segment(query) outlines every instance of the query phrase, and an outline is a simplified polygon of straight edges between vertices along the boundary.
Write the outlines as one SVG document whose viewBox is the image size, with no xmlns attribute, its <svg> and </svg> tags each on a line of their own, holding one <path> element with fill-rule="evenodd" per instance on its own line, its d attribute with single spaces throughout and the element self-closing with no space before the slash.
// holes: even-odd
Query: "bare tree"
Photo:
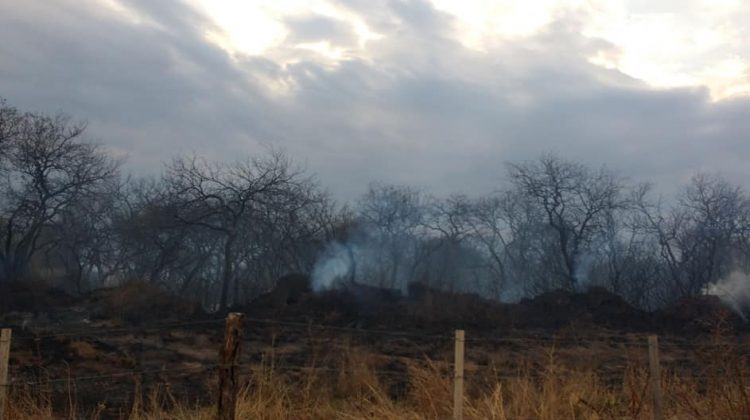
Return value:
<svg viewBox="0 0 750 420">
<path fill-rule="evenodd" d="M 644 190 L 649 188 L 648 184 L 642 184 L 631 190 L 627 201 L 628 205 L 609 213 L 606 218 L 606 222 L 601 239 L 592 251 L 596 258 L 590 267 L 590 276 L 599 286 L 605 286 L 631 303 L 644 308 L 652 308 L 661 299 L 660 295 L 662 291 L 659 285 L 664 278 L 664 267 L 659 257 L 659 247 L 657 238 L 652 232 L 637 209 L 638 198 Z"/>
<path fill-rule="evenodd" d="M 239 278 L 251 278 L 255 281 L 245 281 L 243 290 L 235 290 L 236 297 L 243 293 L 245 301 L 268 289 L 280 277 L 288 273 L 310 272 L 318 256 L 327 242 L 328 233 L 332 228 L 334 208 L 327 194 L 320 191 L 315 183 L 309 182 L 296 185 L 283 199 L 265 204 L 259 218 L 255 218 L 250 225 L 242 229 L 242 246 L 238 248 L 237 262 L 239 268 L 234 286 L 239 287 Z"/>
<path fill-rule="evenodd" d="M 552 155 L 544 155 L 535 161 L 509 165 L 509 176 L 515 192 L 526 199 L 536 207 L 543 219 L 538 221 L 549 228 L 555 234 L 556 254 L 560 261 L 558 275 L 565 280 L 567 287 L 575 288 L 578 284 L 583 255 L 605 228 L 608 213 L 624 205 L 622 195 L 623 181 L 605 168 L 595 171 L 579 163 L 564 160 Z"/>
<path fill-rule="evenodd" d="M 750 230 L 750 201 L 739 186 L 732 185 L 721 177 L 697 173 L 679 196 L 676 204 L 668 210 L 664 210 L 660 200 L 654 201 L 648 199 L 649 188 L 642 189 L 637 201 L 637 205 L 644 222 L 658 240 L 660 255 L 668 271 L 667 295 L 672 298 L 691 296 L 700 293 L 705 286 L 728 274 L 737 262 L 735 258 L 742 253 Z"/>
<path fill-rule="evenodd" d="M 470 248 L 467 239 L 471 232 L 470 224 L 471 204 L 470 200 L 464 195 L 455 194 L 442 199 L 432 198 L 427 207 L 424 223 L 428 230 L 429 237 L 423 237 L 418 248 L 420 252 L 418 258 L 420 263 L 426 262 L 423 271 L 427 272 L 426 279 L 431 285 L 452 290 L 468 286 L 468 282 L 475 283 L 476 278 L 469 279 L 464 274 L 468 271 L 476 272 L 476 270 L 486 268 L 477 262 L 475 250 Z"/>
<path fill-rule="evenodd" d="M 228 303 L 230 287 L 234 279 L 238 246 L 237 241 L 249 232 L 259 230 L 261 224 L 266 223 L 269 212 L 289 210 L 301 191 L 309 189 L 310 179 L 303 176 L 302 170 L 293 166 L 291 161 L 282 152 L 272 151 L 264 157 L 239 161 L 228 164 L 208 162 L 204 159 L 194 156 L 187 158 L 176 158 L 167 167 L 165 181 L 168 186 L 168 198 L 174 219 L 181 224 L 198 227 L 214 232 L 222 237 L 222 261 L 219 304 L 220 309 L 225 309 Z M 235 286 L 235 295 L 240 287 Z"/>
<path fill-rule="evenodd" d="M 486 264 L 490 277 L 488 286 L 495 297 L 507 296 L 510 290 L 516 288 L 519 284 L 511 285 L 509 281 L 512 276 L 516 283 L 523 283 L 527 276 L 516 273 L 512 275 L 514 268 L 514 257 L 511 251 L 514 247 L 520 250 L 519 245 L 525 233 L 529 231 L 520 227 L 520 220 L 522 213 L 518 211 L 517 202 L 507 198 L 511 195 L 506 193 L 480 198 L 471 202 L 465 222 L 469 229 L 469 242 L 485 256 Z"/>
<path fill-rule="evenodd" d="M 376 273 L 375 283 L 381 287 L 398 288 L 405 287 L 412 270 L 419 244 L 419 232 L 424 226 L 425 208 L 422 195 L 419 190 L 406 186 L 387 185 L 374 183 L 369 186 L 367 193 L 359 200 L 359 215 L 369 243 L 375 245 L 375 267 L 372 267 Z"/>
<path fill-rule="evenodd" d="M 117 254 L 111 265 L 117 267 L 123 277 L 141 279 L 162 286 L 179 294 L 184 294 L 190 287 L 199 287 L 193 283 L 212 270 L 212 266 L 206 262 L 216 253 L 218 245 L 218 235 L 193 226 L 178 223 L 173 216 L 175 210 L 167 198 L 167 185 L 162 180 L 148 179 L 138 179 L 129 181 L 120 197 L 112 226 Z"/>
<path fill-rule="evenodd" d="M 7 105 L 7 101 L 0 97 L 0 160 L 5 157 L 10 146 L 9 144 L 18 134 L 20 123 L 22 119 L 20 114 L 16 108 Z"/>
<path fill-rule="evenodd" d="M 119 245 L 115 238 L 114 225 L 121 185 L 115 177 L 104 183 L 91 194 L 82 194 L 75 202 L 61 210 L 58 221 L 54 224 L 50 233 L 58 239 L 54 246 L 44 251 L 48 261 L 48 266 L 61 266 L 65 271 L 65 276 L 72 284 L 72 288 L 80 294 L 95 287 L 100 287 L 122 267 L 118 263 Z"/>
<path fill-rule="evenodd" d="M 60 220 L 62 214 L 84 196 L 95 196 L 107 182 L 117 175 L 119 163 L 106 155 L 98 145 L 82 141 L 85 125 L 71 122 L 69 117 L 62 115 L 52 116 L 28 113 L 19 117 L 14 129 L 6 132 L 3 148 L 5 156 L 0 184 L 0 221 L 3 225 L 0 235 L 0 263 L 3 278 L 16 280 L 27 270 L 32 259 L 39 252 L 54 245 L 59 239 L 53 228 Z"/>
</svg>

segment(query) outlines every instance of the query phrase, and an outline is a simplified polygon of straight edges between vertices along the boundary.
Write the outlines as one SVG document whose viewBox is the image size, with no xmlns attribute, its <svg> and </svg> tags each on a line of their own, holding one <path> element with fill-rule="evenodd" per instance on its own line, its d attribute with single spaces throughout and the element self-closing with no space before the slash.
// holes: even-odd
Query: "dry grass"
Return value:
<svg viewBox="0 0 750 420">
<path fill-rule="evenodd" d="M 403 377 L 375 368 L 377 356 L 355 347 L 337 354 L 340 365 L 289 370 L 266 363 L 254 368 L 247 385 L 241 392 L 238 413 L 240 419 L 433 419 L 450 418 L 452 402 L 452 383 L 446 366 L 428 361 L 408 365 Z M 651 419 L 647 372 L 637 368 L 628 369 L 620 380 L 613 384 L 611 378 L 602 378 L 592 371 L 576 371 L 558 365 L 552 355 L 547 365 L 541 372 L 522 371 L 512 377 L 492 371 L 467 372 L 467 394 L 465 402 L 465 418 L 506 420 L 527 419 L 553 420 L 560 419 Z M 682 377 L 667 373 L 663 379 L 666 415 L 670 419 L 750 419 L 750 405 L 744 363 L 727 348 L 722 357 L 714 357 L 711 371 L 725 374 L 708 377 Z M 53 413 L 53 403 L 46 393 L 33 393 L 28 391 L 13 393 L 8 419 L 91 418 L 113 418 L 103 405 L 83 412 L 77 408 L 73 392 L 65 402 L 56 401 L 57 413 Z M 198 406 L 178 400 L 162 388 L 134 401 L 118 417 L 134 420 L 177 419 L 212 419 L 215 414 L 212 406 Z M 394 396 L 393 385 L 399 385 L 401 392 Z"/>
<path fill-rule="evenodd" d="M 313 346 L 306 366 L 298 367 L 285 360 L 280 347 L 273 346 L 265 354 L 261 362 L 247 371 L 246 384 L 241 391 L 237 408 L 238 418 L 263 420 L 296 419 L 305 420 L 322 419 L 451 419 L 453 395 L 450 363 L 427 359 L 393 359 L 377 353 L 371 348 L 347 342 L 340 346 L 327 345 Z M 464 417 L 470 419 L 515 420 L 600 419 L 652 419 L 648 372 L 642 362 L 634 362 L 619 374 L 603 374 L 578 363 L 563 362 L 554 346 L 526 349 L 545 352 L 544 363 L 519 363 L 519 370 L 513 374 L 487 365 L 467 364 Z M 693 347 L 702 369 L 680 374 L 666 369 L 661 380 L 666 418 L 671 420 L 684 419 L 750 419 L 750 374 L 745 353 L 736 336 L 718 327 L 711 340 Z M 204 402 L 210 400 L 206 395 L 192 401 L 172 393 L 166 384 L 144 391 L 136 380 L 133 401 L 115 411 L 103 404 L 85 409 L 76 397 L 85 396 L 71 384 L 66 395 L 54 394 L 48 389 L 16 389 L 12 392 L 7 419 L 22 420 L 58 418 L 78 419 L 82 418 L 101 419 L 117 418 L 133 420 L 181 419 L 214 419 L 215 408 Z M 208 379 L 207 385 L 210 390 L 216 383 Z"/>
<path fill-rule="evenodd" d="M 106 318 L 123 320 L 133 323 L 141 323 L 157 317 L 177 316 L 188 317 L 199 312 L 199 306 L 195 303 L 173 296 L 156 286 L 139 280 L 132 280 L 112 289 L 101 289 L 95 292 L 101 294 L 91 300 L 99 300 L 99 311 L 98 315 Z"/>
</svg>

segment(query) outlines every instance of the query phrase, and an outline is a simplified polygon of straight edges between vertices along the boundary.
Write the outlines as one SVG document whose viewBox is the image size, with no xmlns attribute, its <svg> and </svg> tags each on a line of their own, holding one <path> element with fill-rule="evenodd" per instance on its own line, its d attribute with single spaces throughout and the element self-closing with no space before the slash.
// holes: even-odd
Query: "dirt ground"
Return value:
<svg viewBox="0 0 750 420">
<path fill-rule="evenodd" d="M 451 375 L 454 352 L 454 329 L 466 330 L 466 373 L 468 389 L 492 378 L 554 371 L 563 376 L 568 371 L 593 371 L 614 384 L 621 383 L 626 370 L 648 367 L 647 335 L 659 334 L 662 369 L 679 375 L 706 377 L 723 375 L 717 361 L 723 354 L 750 351 L 750 336 L 743 320 L 709 297 L 687 301 L 653 314 L 634 309 L 618 297 L 598 288 L 585 293 L 551 292 L 517 304 L 500 304 L 470 295 L 457 295 L 426 289 L 410 299 L 371 290 L 366 292 L 346 290 L 320 294 L 304 293 L 285 303 L 272 293 L 244 307 L 232 308 L 247 315 L 241 360 L 243 380 L 252 382 L 253 371 L 261 365 L 292 376 L 311 368 L 340 375 L 344 370 L 341 354 L 356 355 L 391 384 L 391 397 L 397 399 L 405 393 L 409 366 L 427 365 Z M 198 404 L 212 401 L 217 359 L 223 331 L 223 315 L 203 313 L 187 303 L 168 299 L 153 291 L 112 289 L 48 305 L 47 312 L 6 311 L 0 318 L 0 325 L 14 329 L 9 370 L 12 392 L 29 391 L 62 407 L 72 401 L 83 408 L 99 408 L 105 417 L 125 413 L 134 400 L 157 390 L 169 398 Z"/>
</svg>

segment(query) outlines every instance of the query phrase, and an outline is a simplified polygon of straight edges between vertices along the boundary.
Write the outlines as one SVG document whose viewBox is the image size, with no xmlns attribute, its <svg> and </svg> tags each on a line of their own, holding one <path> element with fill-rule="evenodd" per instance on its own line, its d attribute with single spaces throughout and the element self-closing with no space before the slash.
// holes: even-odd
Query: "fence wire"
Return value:
<svg viewBox="0 0 750 420">
<path fill-rule="evenodd" d="M 215 325 L 223 323 L 226 319 L 220 319 L 202 320 L 196 321 L 173 323 L 156 324 L 126 327 L 114 327 L 110 328 L 94 327 L 82 330 L 49 334 L 39 334 L 31 333 L 31 335 L 18 335 L 13 337 L 13 342 L 22 341 L 37 341 L 45 339 L 64 338 L 72 338 L 92 336 L 104 336 L 120 334 L 137 333 L 179 328 L 206 325 Z M 22 329 L 21 334 L 26 334 Z"/>
<path fill-rule="evenodd" d="M 529 331 L 523 336 L 488 337 L 484 335 L 476 336 L 468 335 L 465 341 L 469 344 L 518 345 L 547 345 L 551 346 L 566 345 L 574 346 L 604 344 L 614 347 L 641 349 L 647 346 L 646 342 L 647 334 L 627 333 L 623 335 L 605 334 L 596 334 L 596 339 L 584 337 L 576 338 L 555 336 L 543 337 L 544 331 Z M 281 327 L 285 331 L 323 331 L 361 335 L 428 340 L 441 343 L 454 341 L 453 334 L 441 334 L 379 329 L 372 329 L 247 317 L 245 321 L 247 330 L 253 325 L 268 325 Z M 11 366 L 11 380 L 8 386 L 42 387 L 46 385 L 72 383 L 156 374 L 167 375 L 180 374 L 188 376 L 213 372 L 217 366 L 209 364 L 200 366 L 122 371 L 104 374 L 62 377 L 33 381 L 23 380 L 17 366 Z M 163 330 L 197 326 L 221 325 L 226 319 L 215 319 L 145 325 L 129 327 L 97 328 L 67 332 L 13 337 L 13 341 L 36 341 L 53 338 L 100 337 L 111 335 Z M 373 368 L 372 373 L 386 375 L 409 376 L 409 365 L 434 369 L 451 369 L 454 363 L 438 360 L 432 360 L 425 356 L 417 357 L 400 354 L 378 353 L 384 358 L 409 363 L 405 371 Z M 467 376 L 488 376 L 500 379 L 518 379 L 521 373 L 529 377 L 541 377 L 549 372 L 538 373 L 525 370 L 517 374 L 500 373 L 501 366 L 494 363 L 479 363 L 471 361 L 471 346 L 467 350 Z M 660 339 L 660 348 L 663 353 L 674 353 L 680 351 L 690 351 L 694 354 L 696 349 L 728 348 L 743 345 L 734 339 L 721 342 L 691 342 L 686 338 L 679 338 L 678 343 Z M 343 372 L 342 368 L 281 363 L 274 366 L 275 370 L 299 372 L 310 371 Z M 337 336 L 313 344 L 345 350 L 360 344 Z M 671 373 L 679 377 L 707 380 L 722 379 L 727 375 L 700 372 L 685 372 L 676 370 Z M 695 357 L 668 357 L 661 363 L 667 369 L 695 365 Z M 742 380 L 750 379 L 750 374 L 731 373 Z M 605 376 L 622 378 L 626 373 L 627 365 L 621 375 L 606 374 Z M 740 358 L 750 356 L 750 352 L 736 352 Z M 257 372 L 257 368 L 251 368 L 249 372 Z M 449 351 L 451 347 L 445 347 L 445 351 Z M 374 343 L 365 343 L 370 347 Z"/>
</svg>

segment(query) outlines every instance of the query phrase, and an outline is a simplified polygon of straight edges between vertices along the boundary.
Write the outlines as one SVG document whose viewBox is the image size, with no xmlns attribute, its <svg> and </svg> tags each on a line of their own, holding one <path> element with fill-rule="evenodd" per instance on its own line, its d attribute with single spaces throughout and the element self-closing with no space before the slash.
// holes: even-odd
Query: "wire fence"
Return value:
<svg viewBox="0 0 750 420">
<path fill-rule="evenodd" d="M 557 385 L 573 376 L 614 389 L 638 382 L 641 387 L 652 386 L 651 378 L 662 376 L 667 381 L 688 380 L 700 386 L 723 386 L 730 378 L 750 390 L 750 368 L 745 368 L 744 360 L 750 355 L 750 341 L 738 336 L 663 336 L 660 345 L 662 375 L 649 370 L 649 333 L 564 329 L 553 333 L 547 330 L 469 330 L 460 344 L 467 347 L 459 371 L 453 358 L 458 339 L 453 330 L 402 330 L 326 324 L 307 319 L 291 320 L 245 317 L 241 357 L 231 365 L 244 385 L 270 378 L 301 383 L 323 380 L 331 383 L 362 374 L 379 382 L 404 389 L 426 381 L 439 381 L 444 387 L 466 381 L 469 387 L 493 389 L 503 383 L 502 388 Z M 12 341 L 12 361 L 9 367 L 9 380 L 0 390 L 44 396 L 70 397 L 80 395 L 92 404 L 105 402 L 109 410 L 121 411 L 154 390 L 167 389 L 168 399 L 201 404 L 213 400 L 218 377 L 227 365 L 218 360 L 219 341 L 228 320 L 215 318 L 128 326 L 92 327 L 57 332 L 53 330 L 19 331 Z M 737 369 L 727 369 L 726 361 L 738 361 Z"/>
<path fill-rule="evenodd" d="M 425 354 L 416 357 L 407 355 L 417 353 L 426 342 L 449 353 L 453 337 L 451 333 L 443 333 L 360 328 L 347 326 L 247 317 L 245 321 L 247 332 L 260 333 L 253 328 L 259 326 L 272 327 L 275 331 L 263 330 L 264 334 L 271 335 L 275 332 L 288 333 L 298 341 L 301 332 L 312 336 L 310 345 L 319 345 L 329 349 L 346 350 L 358 345 L 369 345 L 373 343 L 358 343 L 357 337 L 369 337 L 379 339 L 374 345 L 382 357 L 395 361 L 405 362 L 412 366 L 449 369 L 453 362 L 432 359 Z M 472 361 L 472 345 L 497 347 L 510 346 L 554 348 L 560 346 L 586 346 L 589 350 L 598 345 L 605 346 L 604 352 L 614 347 L 623 347 L 634 352 L 647 348 L 646 333 L 609 334 L 596 332 L 594 338 L 581 334 L 575 337 L 553 335 L 546 331 L 514 332 L 504 336 L 488 336 L 488 332 L 478 332 L 477 336 L 468 335 L 467 340 L 470 375 L 488 375 L 508 379 L 518 378 L 520 374 L 499 373 L 508 367 L 497 363 L 485 363 Z M 38 343 L 43 340 L 94 338 L 98 340 L 124 335 L 177 330 L 194 327 L 220 326 L 226 321 L 223 318 L 122 327 L 103 328 L 95 327 L 67 332 L 23 333 L 13 338 L 14 347 L 22 347 L 22 343 Z M 10 386 L 25 386 L 30 387 L 57 384 L 66 384 L 105 379 L 112 379 L 160 374 L 204 375 L 210 373 L 217 367 L 208 363 L 198 366 L 145 369 L 132 369 L 107 373 L 28 380 L 18 371 L 19 367 L 11 365 L 10 376 Z M 687 367 L 680 374 L 697 379 L 721 378 L 721 375 L 702 374 L 698 368 L 689 369 L 696 363 L 695 352 L 699 349 L 707 350 L 737 345 L 736 341 L 691 343 L 689 339 L 674 337 L 661 343 L 663 353 L 684 352 L 693 353 L 691 357 L 680 357 L 666 358 L 663 363 L 668 368 Z M 311 366 L 298 363 L 283 363 L 283 353 L 276 353 L 278 359 L 273 367 L 277 371 L 303 372 L 307 371 L 326 372 L 340 372 L 342 368 L 327 366 Z M 412 344 L 411 348 L 389 354 L 376 345 L 392 346 L 397 339 L 409 340 L 401 344 Z M 408 370 L 372 369 L 374 374 L 408 377 Z M 527 370 L 523 374 L 533 378 L 536 373 Z M 744 356 L 750 355 L 746 348 L 737 354 Z M 246 334 L 256 340 L 257 334 Z M 322 333 L 330 336 L 313 336 Z M 626 366 L 621 368 L 624 375 Z M 215 329 L 217 335 L 221 329 Z"/>
<path fill-rule="evenodd" d="M 220 325 L 224 323 L 224 318 L 219 319 L 201 320 L 196 321 L 173 323 L 164 323 L 148 325 L 121 327 L 104 328 L 100 327 L 94 327 L 82 330 L 56 333 L 46 333 L 40 334 L 33 332 L 29 332 L 21 331 L 22 334 L 13 338 L 13 342 L 20 341 L 37 341 L 46 339 L 67 338 L 77 338 L 95 336 L 105 336 L 126 334 L 143 333 L 152 331 L 169 330 L 180 328 L 199 326 Z"/>
<path fill-rule="evenodd" d="M 467 337 L 466 343 L 495 343 L 499 344 L 516 343 L 574 344 L 589 343 L 621 344 L 646 346 L 646 340 L 650 333 L 642 332 L 626 332 L 619 334 L 604 333 L 594 330 L 592 334 L 579 333 L 571 334 L 552 333 L 548 330 L 525 329 L 525 330 L 498 331 L 494 333 L 503 335 L 498 337 L 487 337 L 493 332 L 477 331 L 479 335 Z M 225 321 L 224 317 L 215 319 L 151 324 L 122 327 L 93 327 L 79 330 L 56 333 L 16 332 L 13 342 L 60 338 L 76 338 L 94 336 L 105 336 L 149 332 L 199 326 L 222 325 Z M 286 321 L 264 318 L 244 317 L 248 331 L 253 324 L 278 326 L 310 331 L 328 331 L 350 333 L 356 335 L 367 335 L 415 338 L 429 340 L 453 340 L 452 331 L 444 333 L 423 333 L 412 331 L 377 329 L 324 324 L 310 322 Z M 663 344 L 667 346 L 682 346 L 695 347 L 695 337 L 670 336 L 671 341 Z M 700 343 L 704 346 L 717 347 L 736 344 L 736 341 L 726 340 L 713 343 Z"/>
</svg>

